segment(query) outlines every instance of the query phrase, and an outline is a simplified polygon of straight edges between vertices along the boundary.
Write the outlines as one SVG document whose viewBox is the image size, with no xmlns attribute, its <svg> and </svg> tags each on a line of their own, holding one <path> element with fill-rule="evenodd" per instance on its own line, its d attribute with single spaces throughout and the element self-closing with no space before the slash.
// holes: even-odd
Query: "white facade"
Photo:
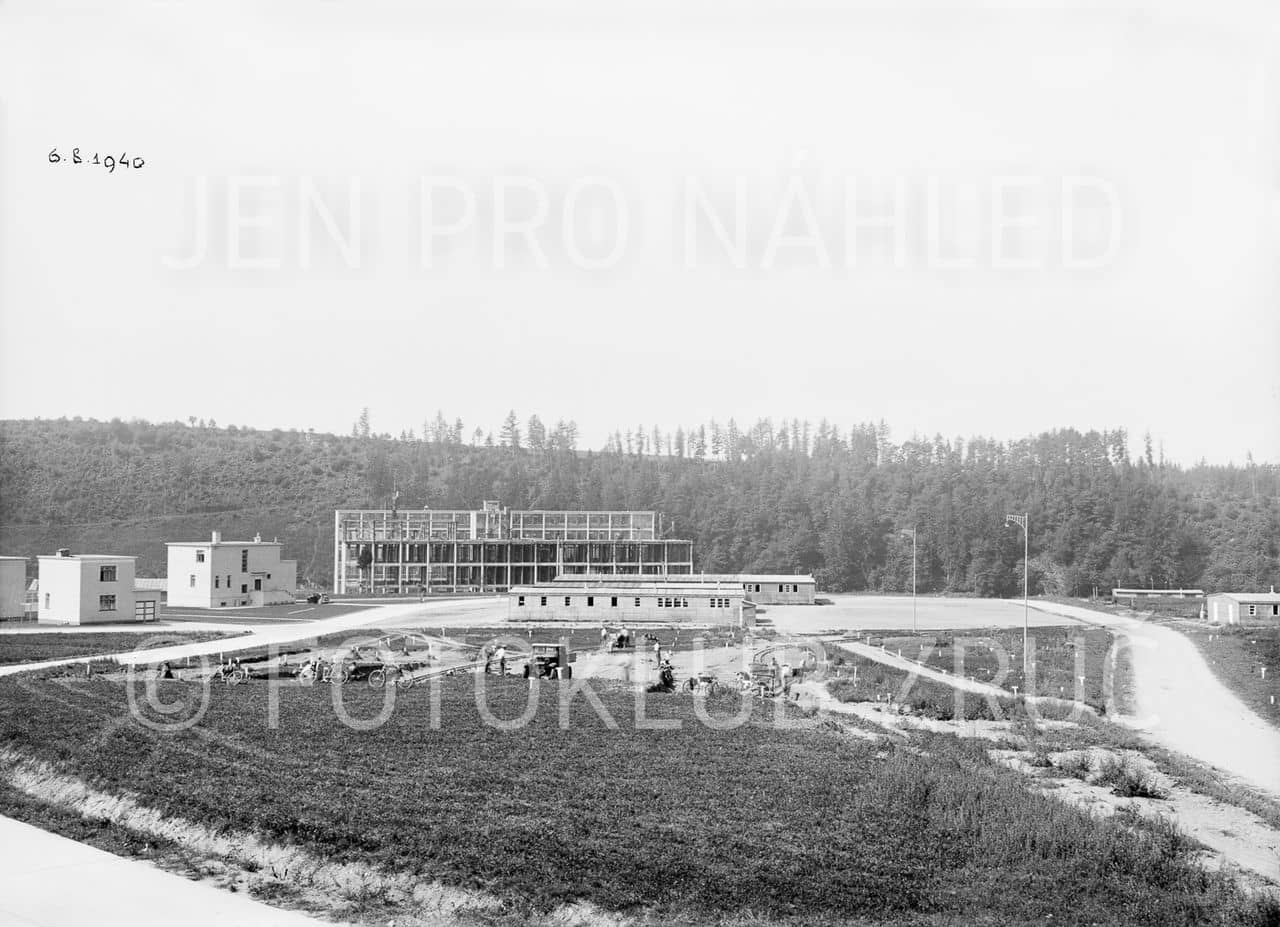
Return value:
<svg viewBox="0 0 1280 927">
<path fill-rule="evenodd" d="M 1273 622 L 1280 621 L 1280 594 L 1273 592 L 1267 593 L 1224 593 L 1210 595 L 1207 600 L 1209 621 L 1221 624 L 1233 624 L 1269 621 Z"/>
<path fill-rule="evenodd" d="M 297 561 L 281 559 L 282 544 L 275 541 L 264 542 L 258 537 L 251 541 L 223 541 L 219 532 L 213 532 L 210 540 L 201 542 L 168 542 L 167 547 L 167 603 L 169 607 L 218 608 L 257 606 L 290 603 L 294 602 L 297 577 Z"/>
<path fill-rule="evenodd" d="M 136 557 L 128 556 L 100 555 L 74 555 L 66 550 L 54 555 L 39 557 L 38 622 L 48 624 L 71 625 L 119 623 L 146 620 L 147 616 L 137 610 L 137 598 L 134 587 Z"/>
<path fill-rule="evenodd" d="M 812 605 L 816 603 L 816 582 L 811 574 L 715 574 L 697 573 L 689 575 L 622 575 L 561 573 L 554 581 L 571 583 L 642 584 L 664 581 L 686 584 L 705 583 L 721 586 L 728 584 L 740 585 L 748 600 L 757 605 Z"/>
<path fill-rule="evenodd" d="M 26 584 L 26 558 L 5 556 L 0 558 L 0 619 L 24 618 L 24 603 Z"/>
<path fill-rule="evenodd" d="M 581 584 L 568 581 L 558 581 L 548 584 L 512 587 L 508 594 L 508 619 L 514 622 L 586 624 L 596 626 L 690 625 L 752 627 L 755 623 L 755 605 L 746 598 L 740 585 L 727 583 L 719 587 L 711 583 L 657 582 L 597 583 Z"/>
</svg>

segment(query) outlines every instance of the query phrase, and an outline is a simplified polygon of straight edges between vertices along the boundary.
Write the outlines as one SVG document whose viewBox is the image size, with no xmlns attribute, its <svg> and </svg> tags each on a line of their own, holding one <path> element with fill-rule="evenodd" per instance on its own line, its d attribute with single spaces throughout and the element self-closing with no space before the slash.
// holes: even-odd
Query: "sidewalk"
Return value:
<svg viewBox="0 0 1280 927">
<path fill-rule="evenodd" d="M 128 860 L 0 815 L 0 872 L 4 872 L 4 888 L 0 895 L 0 923 L 14 927 L 63 927 L 80 924 L 108 927 L 172 927 L 176 924 L 193 927 L 234 925 L 238 927 L 311 927 L 331 923 L 260 903 L 248 897 L 162 871 L 147 863 Z"/>
</svg>

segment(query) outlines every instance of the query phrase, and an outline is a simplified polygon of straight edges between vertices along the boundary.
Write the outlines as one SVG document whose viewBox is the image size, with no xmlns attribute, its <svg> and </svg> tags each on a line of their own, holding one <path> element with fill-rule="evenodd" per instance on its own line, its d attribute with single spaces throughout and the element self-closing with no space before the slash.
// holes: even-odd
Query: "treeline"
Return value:
<svg viewBox="0 0 1280 927">
<path fill-rule="evenodd" d="M 1264 589 L 1280 582 L 1280 467 L 1269 465 L 1180 467 L 1163 461 L 1150 447 L 1131 460 L 1126 433 L 1059 430 L 1021 441 L 914 439 L 895 444 L 883 423 L 844 428 L 795 420 L 740 427 L 731 420 L 668 431 L 636 426 L 613 433 L 601 451 L 579 450 L 577 425 L 509 415 L 495 435 L 437 415 L 424 421 L 423 436 L 376 434 L 365 412 L 349 436 L 282 430 L 265 431 L 177 422 L 15 421 L 0 424 L 0 542 L 6 525 L 64 526 L 207 513 L 210 527 L 218 527 L 218 513 L 295 512 L 298 537 L 280 540 L 314 547 L 338 507 L 474 507 L 487 498 L 518 508 L 657 509 L 667 535 L 692 538 L 699 570 L 810 571 L 831 591 L 911 589 L 911 528 L 918 530 L 918 584 L 920 591 L 1012 596 L 1022 590 L 1022 532 L 1004 522 L 1007 514 L 1029 512 L 1032 590 L 1079 596 L 1120 586 Z M 319 557 L 311 581 L 326 582 L 329 565 Z"/>
</svg>

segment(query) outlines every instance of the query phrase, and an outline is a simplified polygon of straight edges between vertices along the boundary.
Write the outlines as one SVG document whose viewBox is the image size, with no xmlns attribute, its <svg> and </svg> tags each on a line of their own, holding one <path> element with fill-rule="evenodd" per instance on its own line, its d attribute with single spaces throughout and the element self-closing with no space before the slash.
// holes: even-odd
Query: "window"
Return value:
<svg viewBox="0 0 1280 927">
<path fill-rule="evenodd" d="M 1249 609 L 1248 614 L 1252 617 L 1257 615 L 1257 606 L 1252 604 L 1248 607 Z"/>
<path fill-rule="evenodd" d="M 197 549 L 195 553 L 195 558 L 196 562 L 201 563 L 205 562 L 205 551 L 202 549 Z"/>
<path fill-rule="evenodd" d="M 51 593 L 46 593 L 44 597 L 44 607 L 47 609 L 51 607 Z"/>
<path fill-rule="evenodd" d="M 100 582 L 116 582 L 117 578 L 117 567 L 114 565 L 105 565 L 100 567 Z"/>
<path fill-rule="evenodd" d="M 221 588 L 221 576 L 215 576 L 215 588 Z M 193 584 L 194 586 L 194 581 Z"/>
<path fill-rule="evenodd" d="M 614 595 L 611 599 L 610 607 L 618 607 L 618 597 Z"/>
<path fill-rule="evenodd" d="M 1272 615 L 1275 616 L 1280 615 L 1280 605 L 1272 605 Z"/>
<path fill-rule="evenodd" d="M 542 596 L 540 599 L 540 606 L 545 607 L 548 600 L 546 596 Z"/>
<path fill-rule="evenodd" d="M 241 573 L 248 573 L 248 550 L 244 548 L 241 552 Z"/>
<path fill-rule="evenodd" d="M 116 611 L 116 596 L 112 594 L 110 595 L 99 595 L 99 611 Z"/>
<path fill-rule="evenodd" d="M 681 601 L 682 607 L 686 607 L 685 608 L 689 607 L 687 598 L 682 598 Z"/>
<path fill-rule="evenodd" d="M 637 596 L 634 600 L 634 607 L 641 607 L 641 598 Z"/>
<path fill-rule="evenodd" d="M 588 607 L 594 607 L 594 596 L 587 596 L 586 603 Z"/>
<path fill-rule="evenodd" d="M 522 596 L 518 596 L 517 607 L 525 607 L 525 596 L 521 595 Z"/>
<path fill-rule="evenodd" d="M 270 580 L 271 578 L 271 573 L 267 573 L 266 575 L 266 579 Z"/>
<path fill-rule="evenodd" d="M 193 589 L 196 585 L 196 578 L 195 574 L 189 574 L 189 587 Z"/>
<path fill-rule="evenodd" d="M 248 592 L 248 588 L 247 584 L 241 584 L 241 592 L 242 594 L 246 594 Z"/>
<path fill-rule="evenodd" d="M 754 589 L 755 592 L 760 592 L 761 588 L 760 584 L 755 584 Z"/>
<path fill-rule="evenodd" d="M 225 602 L 227 601 L 220 601 L 219 604 L 220 607 L 225 607 L 227 603 Z"/>
<path fill-rule="evenodd" d="M 227 574 L 226 579 L 226 586 L 229 590 L 232 586 L 232 578 L 231 574 Z"/>
<path fill-rule="evenodd" d="M 784 591 L 784 586 L 783 584 L 779 584 L 778 588 L 778 592 L 780 593 Z"/>
<path fill-rule="evenodd" d="M 571 596 L 564 596 L 564 605 L 567 607 L 571 605 Z"/>
</svg>

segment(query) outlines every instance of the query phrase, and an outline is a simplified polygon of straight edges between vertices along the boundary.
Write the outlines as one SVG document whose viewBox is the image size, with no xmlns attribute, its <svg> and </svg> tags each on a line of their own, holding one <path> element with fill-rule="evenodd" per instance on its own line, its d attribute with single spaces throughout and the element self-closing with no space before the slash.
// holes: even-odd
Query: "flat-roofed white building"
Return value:
<svg viewBox="0 0 1280 927">
<path fill-rule="evenodd" d="M 1280 622 L 1280 593 L 1275 593 L 1274 588 L 1268 593 L 1222 593 L 1209 595 L 1207 599 L 1208 616 L 1211 621 L 1222 624 L 1234 624 L 1265 621 Z"/>
<path fill-rule="evenodd" d="M 562 580 L 546 584 L 512 587 L 508 594 L 509 620 L 516 622 L 544 623 L 568 623 L 598 626 L 637 625 L 696 625 L 750 627 L 755 624 L 755 608 L 739 584 L 689 583 L 682 580 L 610 582 L 614 577 L 605 577 L 605 581 L 585 583 Z"/>
<path fill-rule="evenodd" d="M 7 556 L 0 556 L 0 619 L 24 618 L 26 580 L 26 558 Z"/>
<path fill-rule="evenodd" d="M 67 625 L 102 624 L 156 620 L 159 612 L 159 593 L 135 589 L 136 558 L 132 556 L 75 554 L 64 548 L 55 554 L 38 557 L 38 619 L 39 623 Z"/>
<path fill-rule="evenodd" d="M 295 600 L 297 562 L 281 558 L 283 544 L 277 541 L 263 541 L 260 535 L 249 541 L 222 540 L 220 532 L 214 531 L 208 541 L 167 542 L 167 572 L 166 583 L 168 607 L 219 608 L 256 606 L 291 603 Z"/>
<path fill-rule="evenodd" d="M 607 574 L 579 574 L 563 573 L 556 577 L 555 582 L 585 583 L 596 582 L 629 584 L 662 581 L 685 583 L 709 583 L 720 586 L 740 585 L 749 600 L 757 605 L 775 605 L 790 604 L 813 605 L 816 601 L 816 582 L 813 576 L 806 574 L 717 574 L 699 573 L 688 575 L 642 576 Z"/>
</svg>

